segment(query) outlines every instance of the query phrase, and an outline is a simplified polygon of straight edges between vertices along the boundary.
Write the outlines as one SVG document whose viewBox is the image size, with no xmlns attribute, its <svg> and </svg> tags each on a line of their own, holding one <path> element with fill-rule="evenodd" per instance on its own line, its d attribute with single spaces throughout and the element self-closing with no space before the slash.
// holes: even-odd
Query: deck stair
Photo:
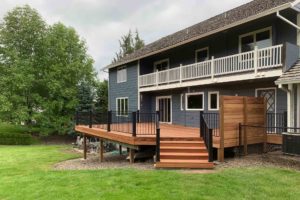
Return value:
<svg viewBox="0 0 300 200">
<path fill-rule="evenodd" d="M 196 137 L 184 138 L 177 137 L 175 138 L 161 138 L 160 143 L 160 162 L 156 162 L 155 167 L 158 168 L 185 168 L 206 169 L 211 169 L 215 166 L 212 162 L 208 162 L 208 153 L 204 141 L 200 138 Z"/>
</svg>

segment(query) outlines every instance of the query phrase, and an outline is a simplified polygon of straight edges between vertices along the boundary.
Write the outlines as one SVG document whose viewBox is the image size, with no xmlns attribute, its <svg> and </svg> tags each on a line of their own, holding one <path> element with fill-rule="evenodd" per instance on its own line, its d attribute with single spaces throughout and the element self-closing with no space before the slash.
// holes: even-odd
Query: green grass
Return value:
<svg viewBox="0 0 300 200">
<path fill-rule="evenodd" d="M 62 146 L 0 146 L 0 200 L 21 199 L 47 199 L 51 200 L 62 199 L 81 200 L 85 199 L 89 200 L 96 199 L 175 199 L 299 199 L 300 195 L 299 184 L 300 186 L 300 173 L 297 171 L 272 168 L 258 168 L 230 169 L 210 174 L 186 174 L 176 171 L 159 170 L 147 171 L 128 169 L 121 169 L 81 171 L 58 171 L 52 170 L 53 164 L 63 160 L 74 158 L 78 156 L 67 152 L 70 147 Z"/>
</svg>

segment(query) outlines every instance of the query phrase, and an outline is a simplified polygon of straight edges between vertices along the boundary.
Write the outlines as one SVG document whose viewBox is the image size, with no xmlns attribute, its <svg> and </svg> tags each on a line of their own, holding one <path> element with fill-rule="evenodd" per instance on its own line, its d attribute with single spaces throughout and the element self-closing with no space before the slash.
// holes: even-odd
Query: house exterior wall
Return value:
<svg viewBox="0 0 300 200">
<path fill-rule="evenodd" d="M 204 92 L 204 112 L 217 112 L 215 111 L 208 111 L 208 93 L 218 91 L 219 95 L 240 96 L 256 96 L 256 89 L 269 88 L 274 88 L 276 91 L 276 113 L 284 113 L 287 109 L 287 100 L 286 93 L 275 86 L 273 80 L 269 80 L 256 83 L 245 82 L 243 83 L 238 83 L 240 89 L 237 89 L 236 84 L 234 84 L 223 86 L 217 85 L 206 87 L 200 86 L 196 87 L 184 88 L 180 90 L 173 90 L 161 92 L 151 93 L 142 93 L 143 98 L 141 102 L 143 105 L 141 108 L 141 112 L 149 112 L 150 108 L 152 113 L 156 111 L 156 97 L 163 96 L 172 96 L 172 124 L 176 124 L 194 127 L 199 127 L 199 121 L 200 111 L 193 111 L 185 110 L 185 102 L 183 102 L 183 110 L 181 110 L 181 94 L 191 93 L 196 92 Z M 144 102 L 144 96 L 147 96 L 147 102 Z M 143 109 L 148 108 L 145 110 Z"/>
<path fill-rule="evenodd" d="M 116 111 L 116 98 L 124 97 L 128 97 L 128 102 L 129 111 L 136 111 L 138 108 L 138 81 L 137 83 L 138 77 L 138 64 L 137 62 L 133 62 L 126 65 L 127 73 L 127 82 L 117 83 L 117 68 L 110 69 L 109 72 L 109 110 Z"/>
<path fill-rule="evenodd" d="M 170 68 L 178 67 L 180 64 L 185 65 L 195 63 L 195 51 L 202 48 L 209 47 L 209 57 L 213 56 L 216 58 L 230 55 L 239 53 L 239 36 L 245 34 L 258 30 L 263 29 L 268 27 L 272 27 L 272 39 L 273 45 L 282 44 L 288 42 L 292 44 L 297 44 L 297 32 L 295 28 L 273 15 L 267 17 L 256 20 L 237 27 L 231 29 L 226 32 L 222 32 L 190 43 L 153 56 L 148 57 L 144 59 L 141 59 L 141 64 L 140 73 L 141 75 L 154 72 L 154 62 L 168 58 L 169 62 Z M 281 14 L 296 24 L 297 15 L 293 10 L 289 12 L 282 12 Z"/>
</svg>

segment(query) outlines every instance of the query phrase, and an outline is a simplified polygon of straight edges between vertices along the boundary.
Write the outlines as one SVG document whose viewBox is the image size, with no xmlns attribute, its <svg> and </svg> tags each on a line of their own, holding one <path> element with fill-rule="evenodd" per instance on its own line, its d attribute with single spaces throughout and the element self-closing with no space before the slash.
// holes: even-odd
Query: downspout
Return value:
<svg viewBox="0 0 300 200">
<path fill-rule="evenodd" d="M 280 14 L 278 10 L 276 13 L 276 16 L 285 22 L 289 24 L 298 30 L 300 30 L 300 27 L 294 23 L 292 22 L 288 19 L 281 15 Z"/>
</svg>

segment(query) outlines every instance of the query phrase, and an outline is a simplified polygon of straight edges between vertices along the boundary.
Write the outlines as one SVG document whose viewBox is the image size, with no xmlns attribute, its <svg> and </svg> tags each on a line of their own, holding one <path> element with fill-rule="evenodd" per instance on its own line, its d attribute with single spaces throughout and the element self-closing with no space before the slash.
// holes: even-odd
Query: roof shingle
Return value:
<svg viewBox="0 0 300 200">
<path fill-rule="evenodd" d="M 275 82 L 277 84 L 294 83 L 300 83 L 300 58 L 288 71 L 284 72 L 282 76 L 278 78 Z"/>
<path fill-rule="evenodd" d="M 126 56 L 115 63 L 108 65 L 107 68 L 115 67 L 120 65 L 125 64 L 154 53 L 168 48 L 172 48 L 172 46 L 201 37 L 203 35 L 215 30 L 242 20 L 256 15 L 263 12 L 294 1 L 295 0 L 255 0 L 250 2 L 218 15 L 194 25 L 172 34 L 162 38 L 154 42 L 147 45 L 141 49 L 134 52 Z"/>
</svg>

